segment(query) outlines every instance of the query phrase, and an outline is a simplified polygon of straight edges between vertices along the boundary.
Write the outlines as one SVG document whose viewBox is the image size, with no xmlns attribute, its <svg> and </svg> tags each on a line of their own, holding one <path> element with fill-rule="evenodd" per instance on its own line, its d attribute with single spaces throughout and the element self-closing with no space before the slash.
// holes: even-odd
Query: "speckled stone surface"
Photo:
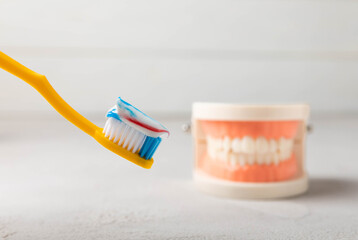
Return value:
<svg viewBox="0 0 358 240">
<path fill-rule="evenodd" d="M 180 128 L 182 121 L 163 121 L 172 132 L 171 138 L 163 142 L 155 156 L 155 162 L 152 170 L 144 170 L 124 160 L 98 145 L 95 141 L 59 117 L 35 119 L 21 121 L 0 120 L 0 239 L 177 239 L 358 239 L 358 163 L 356 150 L 358 146 L 358 116 L 323 116 L 313 120 L 314 132 L 308 137 L 307 168 L 311 179 L 309 192 L 299 197 L 274 201 L 243 201 L 218 198 L 197 192 L 191 179 L 192 163 L 191 137 L 181 132 Z"/>
</svg>

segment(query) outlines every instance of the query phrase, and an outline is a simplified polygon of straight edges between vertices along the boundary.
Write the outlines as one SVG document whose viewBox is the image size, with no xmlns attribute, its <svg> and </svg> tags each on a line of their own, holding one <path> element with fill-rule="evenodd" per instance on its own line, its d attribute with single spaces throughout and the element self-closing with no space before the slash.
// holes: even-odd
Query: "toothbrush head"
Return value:
<svg viewBox="0 0 358 240">
<path fill-rule="evenodd" d="M 118 98 L 115 106 L 107 112 L 107 120 L 105 126 L 101 131 L 97 131 L 95 137 L 97 141 L 110 150 L 132 162 L 144 168 L 150 168 L 153 163 L 153 156 L 160 143 L 162 140 L 162 136 L 169 137 L 169 131 L 161 124 L 127 102 L 120 98 Z"/>
</svg>

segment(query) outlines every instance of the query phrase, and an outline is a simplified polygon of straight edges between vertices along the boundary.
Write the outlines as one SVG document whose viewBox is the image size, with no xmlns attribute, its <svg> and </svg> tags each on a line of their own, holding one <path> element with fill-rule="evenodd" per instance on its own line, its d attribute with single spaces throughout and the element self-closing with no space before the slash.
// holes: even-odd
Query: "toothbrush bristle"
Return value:
<svg viewBox="0 0 358 240">
<path fill-rule="evenodd" d="M 134 153 L 138 153 L 142 158 L 147 159 L 151 159 L 156 150 L 161 142 L 161 138 L 159 137 L 156 138 L 150 137 L 119 120 L 111 117 L 110 116 L 107 120 L 103 130 L 104 136 L 113 142 L 129 151 Z"/>
</svg>

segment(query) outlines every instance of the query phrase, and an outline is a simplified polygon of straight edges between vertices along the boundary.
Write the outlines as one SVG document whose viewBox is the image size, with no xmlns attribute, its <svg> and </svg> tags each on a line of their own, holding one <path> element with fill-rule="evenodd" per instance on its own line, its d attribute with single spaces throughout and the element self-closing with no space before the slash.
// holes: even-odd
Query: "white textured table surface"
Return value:
<svg viewBox="0 0 358 240">
<path fill-rule="evenodd" d="M 100 146 L 92 139 L 59 117 L 54 119 L 38 121 L 32 120 L 28 122 L 1 120 L 0 128 L 0 239 L 199 239 L 358 239 L 358 164 L 357 149 L 358 117 L 320 118 L 313 121 L 315 129 L 308 139 L 307 166 L 311 179 L 308 193 L 300 197 L 275 201 L 242 201 L 218 198 L 202 194 L 196 191 L 191 180 L 192 155 L 191 137 L 180 131 L 181 121 L 165 122 L 172 132 L 171 138 L 163 142 L 156 155 L 156 162 L 151 170 L 144 170 L 120 158 Z"/>
</svg>

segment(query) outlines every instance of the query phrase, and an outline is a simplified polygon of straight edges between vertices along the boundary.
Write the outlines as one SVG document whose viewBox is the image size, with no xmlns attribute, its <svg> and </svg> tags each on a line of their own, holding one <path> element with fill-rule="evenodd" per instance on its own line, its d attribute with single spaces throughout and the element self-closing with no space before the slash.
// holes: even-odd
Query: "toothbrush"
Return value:
<svg viewBox="0 0 358 240">
<path fill-rule="evenodd" d="M 73 124 L 92 137 L 103 146 L 111 151 L 135 164 L 147 169 L 151 168 L 153 161 L 153 155 L 161 141 L 161 135 L 165 134 L 169 137 L 169 131 L 162 125 L 119 97 L 116 104 L 107 114 L 107 120 L 104 129 L 97 126 L 73 109 L 70 105 L 66 103 L 50 84 L 46 77 L 33 71 L 19 63 L 0 51 L 0 68 L 18 77 L 33 87 L 54 107 L 56 111 Z"/>
</svg>

